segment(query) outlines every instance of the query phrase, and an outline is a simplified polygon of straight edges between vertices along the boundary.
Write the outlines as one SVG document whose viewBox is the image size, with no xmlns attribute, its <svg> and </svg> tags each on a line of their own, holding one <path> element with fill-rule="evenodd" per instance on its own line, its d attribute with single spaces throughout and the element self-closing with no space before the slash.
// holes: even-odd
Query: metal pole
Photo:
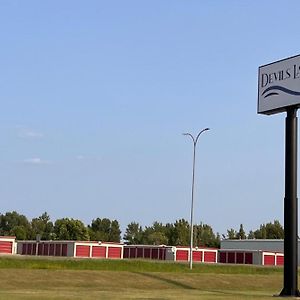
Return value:
<svg viewBox="0 0 300 300">
<path fill-rule="evenodd" d="M 289 108 L 287 111 L 286 123 L 285 164 L 285 187 L 284 210 L 284 287 L 279 296 L 288 297 L 286 296 L 299 297 L 300 295 L 298 288 L 298 233 L 298 215 L 297 182 L 297 108 Z"/>
<path fill-rule="evenodd" d="M 186 135 L 191 137 L 193 142 L 193 163 L 192 182 L 192 198 L 191 207 L 190 226 L 190 246 L 189 265 L 190 269 L 192 269 L 193 263 L 193 220 L 194 200 L 194 190 L 195 172 L 195 168 L 196 152 L 196 148 L 197 142 L 201 134 L 205 131 L 209 130 L 209 128 L 205 128 L 199 132 L 195 140 L 192 134 L 188 133 L 184 133 L 183 135 Z"/>
<path fill-rule="evenodd" d="M 193 165 L 192 184 L 192 198 L 191 207 L 190 226 L 190 232 L 191 230 L 190 239 L 190 256 L 189 265 L 190 269 L 192 269 L 193 259 L 193 216 L 194 198 L 194 187 L 195 171 L 195 167 L 196 149 L 196 141 L 193 141 Z"/>
</svg>

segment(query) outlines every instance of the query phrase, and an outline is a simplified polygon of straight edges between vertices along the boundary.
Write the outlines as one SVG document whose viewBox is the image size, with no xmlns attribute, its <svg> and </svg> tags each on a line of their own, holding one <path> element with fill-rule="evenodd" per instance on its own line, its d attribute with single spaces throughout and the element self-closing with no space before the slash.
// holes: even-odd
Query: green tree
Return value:
<svg viewBox="0 0 300 300">
<path fill-rule="evenodd" d="M 105 218 L 102 219 L 98 218 L 93 220 L 92 219 L 91 225 L 88 226 L 90 236 L 91 240 L 106 241 L 108 241 L 109 237 L 111 222 L 109 219 Z"/>
<path fill-rule="evenodd" d="M 254 231 L 254 235 L 256 239 L 265 239 L 267 238 L 267 234 L 265 224 L 261 224 L 263 225 L 260 225 L 260 228 Z"/>
<path fill-rule="evenodd" d="M 176 222 L 174 224 L 174 246 L 180 245 L 185 246 L 189 245 L 190 241 L 190 227 L 188 221 L 187 221 L 184 219 L 179 219 L 181 220 L 176 220 Z"/>
<path fill-rule="evenodd" d="M 103 219 L 98 218 L 94 220 L 92 220 L 91 225 L 88 226 L 88 228 L 91 240 L 105 241 L 108 242 L 120 242 L 120 236 L 121 232 L 119 224 L 117 220 L 115 220 L 111 221 L 111 220 L 107 218 L 103 218 Z"/>
<path fill-rule="evenodd" d="M 0 217 L 0 235 L 9 235 L 16 236 L 16 239 L 21 240 L 29 239 L 30 237 L 30 230 L 31 232 L 30 224 L 26 217 L 26 216 L 20 214 L 15 211 L 11 211 L 13 212 L 6 212 L 6 214 L 5 215 L 1 214 Z"/>
<path fill-rule="evenodd" d="M 170 245 L 175 245 L 176 243 L 177 238 L 176 235 L 176 231 L 175 227 L 173 223 L 167 223 L 165 227 L 165 235 L 167 238 L 167 243 L 165 244 Z"/>
<path fill-rule="evenodd" d="M 159 245 L 166 244 L 168 243 L 168 239 L 166 235 L 166 228 L 162 223 L 155 221 L 152 225 L 151 227 L 146 227 L 144 231 L 143 238 L 143 243 L 154 245 Z"/>
<path fill-rule="evenodd" d="M 13 228 L 8 235 L 16 236 L 16 239 L 19 240 L 25 240 L 29 238 L 30 233 L 29 228 L 27 231 L 26 229 L 23 225 L 17 226 L 19 225 L 13 227 Z"/>
<path fill-rule="evenodd" d="M 111 227 L 110 229 L 109 240 L 107 241 L 112 242 L 120 242 L 121 237 L 121 233 L 120 226 L 117 220 L 113 220 L 112 222 L 111 220 Z"/>
<path fill-rule="evenodd" d="M 247 238 L 250 239 L 255 239 L 255 236 L 253 231 L 251 230 L 250 230 Z"/>
<path fill-rule="evenodd" d="M 139 223 L 135 222 L 130 222 L 132 223 L 128 224 L 123 238 L 129 244 L 142 244 L 143 242 L 143 230 Z"/>
<path fill-rule="evenodd" d="M 147 237 L 148 244 L 155 245 L 163 245 L 167 244 L 168 240 L 164 233 L 162 232 L 151 232 Z"/>
<path fill-rule="evenodd" d="M 237 239 L 237 233 L 234 229 L 230 228 L 232 229 L 227 230 L 227 238 L 230 239 Z"/>
<path fill-rule="evenodd" d="M 194 246 L 201 246 L 214 247 L 219 248 L 220 246 L 220 237 L 218 233 L 216 234 L 214 233 L 212 227 L 209 225 L 200 223 L 202 224 L 198 225 L 194 225 L 194 237 L 193 242 L 194 240 Z"/>
<path fill-rule="evenodd" d="M 236 235 L 236 239 L 246 239 L 246 234 L 243 227 L 243 224 L 240 224 L 240 228 Z"/>
<path fill-rule="evenodd" d="M 62 218 L 55 221 L 54 228 L 54 235 L 56 240 L 83 240 L 81 241 L 89 240 L 89 236 L 88 231 L 83 222 L 79 220 L 66 218 Z"/>
<path fill-rule="evenodd" d="M 37 235 L 40 235 L 41 239 L 44 240 L 48 240 L 53 239 L 53 224 L 50 220 L 50 216 L 46 212 L 37 218 L 32 219 L 31 224 L 31 239 L 36 239 Z"/>
<path fill-rule="evenodd" d="M 267 239 L 284 239 L 284 230 L 282 226 L 278 220 L 274 220 L 274 222 L 272 223 L 267 223 L 266 225 Z"/>
<path fill-rule="evenodd" d="M 284 237 L 284 230 L 282 226 L 278 220 L 274 220 L 274 222 L 273 223 L 269 222 L 270 223 L 260 225 L 260 228 L 255 231 L 254 234 L 255 238 L 258 239 L 283 239 Z"/>
</svg>

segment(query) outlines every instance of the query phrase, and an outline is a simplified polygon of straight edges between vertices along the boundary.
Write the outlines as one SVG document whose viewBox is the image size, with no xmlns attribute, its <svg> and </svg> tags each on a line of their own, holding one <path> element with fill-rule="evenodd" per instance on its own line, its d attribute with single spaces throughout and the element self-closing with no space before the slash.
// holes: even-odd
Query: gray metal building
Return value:
<svg viewBox="0 0 300 300">
<path fill-rule="evenodd" d="M 221 243 L 221 249 L 225 249 L 246 250 L 255 250 L 268 251 L 279 252 L 284 253 L 284 241 L 279 239 L 254 239 L 236 240 L 232 240 L 226 239 L 228 240 L 222 240 Z M 300 265 L 300 242 L 298 239 L 298 265 Z"/>
</svg>

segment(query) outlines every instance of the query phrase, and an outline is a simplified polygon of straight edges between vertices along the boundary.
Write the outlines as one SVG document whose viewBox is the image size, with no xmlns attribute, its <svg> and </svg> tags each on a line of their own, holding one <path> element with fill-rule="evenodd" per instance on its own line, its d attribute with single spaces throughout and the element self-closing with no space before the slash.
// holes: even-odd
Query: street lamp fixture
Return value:
<svg viewBox="0 0 300 300">
<path fill-rule="evenodd" d="M 191 206 L 190 225 L 190 250 L 189 263 L 190 269 L 192 269 L 193 261 L 193 217 L 194 197 L 194 188 L 195 172 L 195 168 L 196 150 L 196 146 L 199 138 L 202 133 L 211 129 L 207 128 L 204 128 L 206 129 L 201 130 L 195 138 L 194 137 L 192 134 L 188 133 L 183 133 L 183 135 L 191 137 L 191 138 L 193 142 L 193 162 L 192 181 L 192 197 Z"/>
</svg>

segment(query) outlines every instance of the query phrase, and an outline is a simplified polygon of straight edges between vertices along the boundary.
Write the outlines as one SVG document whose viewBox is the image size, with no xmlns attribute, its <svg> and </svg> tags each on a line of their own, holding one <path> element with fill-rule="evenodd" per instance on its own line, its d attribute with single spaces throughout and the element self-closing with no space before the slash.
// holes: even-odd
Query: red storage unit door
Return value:
<svg viewBox="0 0 300 300">
<path fill-rule="evenodd" d="M 61 246 L 63 245 L 59 244 L 56 244 L 55 249 L 55 256 L 61 256 L 61 249 L 62 247 Z"/>
<path fill-rule="evenodd" d="M 189 251 L 187 250 L 177 250 L 176 253 L 176 261 L 188 261 L 188 257 L 189 255 L 188 256 Z"/>
<path fill-rule="evenodd" d="M 67 244 L 62 244 L 62 256 L 67 256 L 67 252 L 68 246 Z"/>
<path fill-rule="evenodd" d="M 90 246 L 84 245 L 76 245 L 76 252 L 75 256 L 78 257 L 89 257 L 90 251 Z"/>
<path fill-rule="evenodd" d="M 129 258 L 129 248 L 125 247 L 124 248 L 123 257 L 125 258 Z"/>
<path fill-rule="evenodd" d="M 137 258 L 143 258 L 143 248 L 137 248 Z"/>
<path fill-rule="evenodd" d="M 220 257 L 219 255 L 220 263 L 226 263 L 226 252 L 220 252 Z"/>
<path fill-rule="evenodd" d="M 8 241 L 0 241 L 0 253 L 11 254 L 12 254 L 12 251 L 13 243 Z"/>
<path fill-rule="evenodd" d="M 27 247 L 27 255 L 32 255 L 32 245 L 30 242 Z"/>
<path fill-rule="evenodd" d="M 159 259 L 161 260 L 165 260 L 166 258 L 166 249 L 165 248 L 161 248 L 159 252 Z"/>
<path fill-rule="evenodd" d="M 44 246 L 44 244 L 40 243 L 38 245 L 38 255 L 42 255 Z"/>
<path fill-rule="evenodd" d="M 276 265 L 284 265 L 284 256 L 279 255 L 281 256 L 277 255 L 276 258 Z"/>
<path fill-rule="evenodd" d="M 48 256 L 49 246 L 49 244 L 44 244 L 43 254 L 44 256 Z"/>
<path fill-rule="evenodd" d="M 32 255 L 36 255 L 36 252 L 37 244 L 33 244 L 32 253 Z"/>
<path fill-rule="evenodd" d="M 216 257 L 217 253 L 213 251 L 204 251 L 204 262 L 216 262 Z"/>
<path fill-rule="evenodd" d="M 195 251 L 191 252 L 193 253 L 193 261 L 198 262 L 202 262 L 202 251 Z"/>
<path fill-rule="evenodd" d="M 253 264 L 253 254 L 251 253 L 245 253 L 245 264 Z"/>
<path fill-rule="evenodd" d="M 27 251 L 27 245 L 28 244 L 24 243 L 22 245 L 22 255 L 26 255 Z"/>
<path fill-rule="evenodd" d="M 93 246 L 92 249 L 92 257 L 105 258 L 106 256 L 106 247 L 104 246 Z"/>
<path fill-rule="evenodd" d="M 144 251 L 144 258 L 150 258 L 150 248 L 145 248 Z"/>
<path fill-rule="evenodd" d="M 235 252 L 228 252 L 228 263 L 235 263 Z"/>
<path fill-rule="evenodd" d="M 108 247 L 108 258 L 121 258 L 121 247 Z"/>
<path fill-rule="evenodd" d="M 137 248 L 136 247 L 134 248 L 130 248 L 130 258 L 136 258 L 137 254 Z"/>
<path fill-rule="evenodd" d="M 264 265 L 275 265 L 275 255 L 272 255 L 264 254 Z"/>
<path fill-rule="evenodd" d="M 236 263 L 239 264 L 244 264 L 244 253 L 242 252 L 237 252 L 236 255 Z"/>
<path fill-rule="evenodd" d="M 152 248 L 152 259 L 158 259 L 159 258 L 158 249 L 159 248 Z"/>
<path fill-rule="evenodd" d="M 49 249 L 49 256 L 54 256 L 54 253 L 55 249 L 54 251 L 55 245 L 54 244 L 50 244 Z"/>
</svg>

